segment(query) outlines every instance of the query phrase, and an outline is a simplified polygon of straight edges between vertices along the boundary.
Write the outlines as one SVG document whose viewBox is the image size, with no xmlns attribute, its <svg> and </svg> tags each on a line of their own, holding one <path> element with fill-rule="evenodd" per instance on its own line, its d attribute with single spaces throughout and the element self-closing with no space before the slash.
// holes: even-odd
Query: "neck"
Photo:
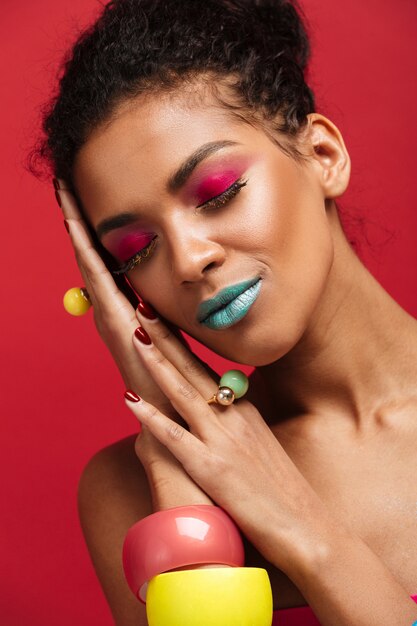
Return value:
<svg viewBox="0 0 417 626">
<path fill-rule="evenodd" d="M 334 236 L 334 259 L 326 287 L 307 329 L 298 343 L 291 351 L 272 364 L 257 368 L 257 372 L 264 384 L 278 421 L 295 416 L 325 417 L 341 424 L 350 424 L 357 432 L 386 425 L 394 414 L 403 411 L 416 395 L 417 366 L 415 357 L 417 345 L 417 322 L 396 303 L 361 263 L 346 240 L 334 207 L 331 219 Z"/>
</svg>

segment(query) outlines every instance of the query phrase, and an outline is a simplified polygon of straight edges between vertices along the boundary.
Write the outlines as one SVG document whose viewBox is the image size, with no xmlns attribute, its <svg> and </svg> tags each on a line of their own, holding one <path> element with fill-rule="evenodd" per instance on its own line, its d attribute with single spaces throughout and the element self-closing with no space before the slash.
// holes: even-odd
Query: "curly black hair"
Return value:
<svg viewBox="0 0 417 626">
<path fill-rule="evenodd" d="M 28 156 L 28 169 L 36 175 L 40 175 L 39 163 L 46 164 L 52 174 L 73 186 L 72 171 L 75 156 L 93 129 L 110 119 L 121 102 L 153 90 L 174 90 L 180 84 L 205 75 L 214 87 L 219 78 L 231 78 L 236 103 L 221 102 L 239 114 L 240 108 L 271 123 L 273 129 L 285 136 L 294 136 L 305 123 L 307 114 L 315 110 L 314 95 L 305 81 L 304 74 L 310 55 L 310 46 L 300 7 L 295 0 L 111 0 L 103 9 L 98 19 L 79 36 L 72 49 L 68 51 L 61 65 L 58 92 L 43 109 L 42 120 L 43 136 Z M 296 159 L 303 158 L 294 142 L 278 142 L 279 146 Z"/>
<path fill-rule="evenodd" d="M 303 14 L 296 0 L 111 0 L 104 7 L 97 20 L 80 34 L 74 45 L 66 54 L 59 69 L 57 94 L 42 107 L 42 134 L 28 155 L 26 167 L 35 177 L 44 178 L 45 164 L 49 175 L 64 179 L 84 212 L 73 179 L 73 165 L 78 152 L 94 129 L 112 119 L 119 105 L 140 95 L 163 91 L 174 94 L 179 87 L 201 80 L 212 89 L 219 102 L 240 119 L 261 125 L 284 152 L 298 161 L 306 158 L 293 139 L 307 122 L 307 115 L 315 109 L 314 96 L 304 77 L 310 55 L 310 46 Z M 86 218 L 94 244 L 108 267 L 112 269 L 114 261 L 98 240 Z M 115 277 L 116 282 L 133 304 L 135 300 L 122 278 Z M 222 91 L 216 88 L 223 83 L 229 88 Z"/>
</svg>

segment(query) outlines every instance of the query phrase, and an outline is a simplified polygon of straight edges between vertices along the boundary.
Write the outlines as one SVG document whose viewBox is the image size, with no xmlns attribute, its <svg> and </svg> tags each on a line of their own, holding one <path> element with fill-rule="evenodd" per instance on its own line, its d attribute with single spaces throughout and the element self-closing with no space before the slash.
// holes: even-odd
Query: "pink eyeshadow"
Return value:
<svg viewBox="0 0 417 626">
<path fill-rule="evenodd" d="M 147 246 L 154 237 L 154 233 L 142 232 L 131 232 L 125 234 L 117 233 L 108 236 L 105 246 L 114 257 L 120 261 L 124 262 L 128 260 L 141 250 Z"/>
<path fill-rule="evenodd" d="M 231 171 L 224 171 L 218 174 L 213 173 L 202 180 L 201 182 L 196 185 L 195 192 L 197 203 L 200 204 L 206 202 L 212 198 L 219 195 L 225 191 L 239 178 L 239 174 L 235 171 L 229 170 Z"/>
</svg>

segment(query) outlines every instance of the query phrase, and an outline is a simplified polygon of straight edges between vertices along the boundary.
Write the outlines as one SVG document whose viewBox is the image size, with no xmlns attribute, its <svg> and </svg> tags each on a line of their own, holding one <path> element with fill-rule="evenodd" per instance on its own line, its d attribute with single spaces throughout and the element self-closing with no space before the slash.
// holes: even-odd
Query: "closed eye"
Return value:
<svg viewBox="0 0 417 626">
<path fill-rule="evenodd" d="M 131 270 L 137 265 L 147 259 L 155 247 L 156 243 L 156 235 L 148 245 L 143 248 L 132 257 L 124 263 L 122 267 L 117 270 L 112 271 L 112 274 L 117 275 L 123 274 Z"/>
<path fill-rule="evenodd" d="M 246 185 L 248 181 L 243 179 L 239 179 L 223 192 L 196 207 L 197 209 L 202 208 L 210 210 L 211 209 L 215 209 L 220 207 L 226 203 L 238 194 L 242 188 Z"/>
</svg>

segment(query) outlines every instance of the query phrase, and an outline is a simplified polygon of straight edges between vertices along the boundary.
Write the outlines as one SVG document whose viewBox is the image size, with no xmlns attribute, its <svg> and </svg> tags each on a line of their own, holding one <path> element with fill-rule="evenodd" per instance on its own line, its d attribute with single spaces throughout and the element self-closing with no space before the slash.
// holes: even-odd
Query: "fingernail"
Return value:
<svg viewBox="0 0 417 626">
<path fill-rule="evenodd" d="M 60 188 L 59 182 L 54 176 L 53 181 L 53 183 L 55 190 L 59 190 Z"/>
<path fill-rule="evenodd" d="M 157 319 L 157 316 L 154 310 L 149 304 L 142 301 L 139 301 L 137 308 L 140 313 L 145 317 L 150 320 Z"/>
<path fill-rule="evenodd" d="M 55 190 L 55 196 L 57 201 L 59 205 L 60 208 L 61 206 L 61 200 L 60 196 L 59 191 Z"/>
<path fill-rule="evenodd" d="M 69 224 L 67 220 L 65 218 L 64 220 L 64 225 L 68 233 L 70 232 L 69 229 Z"/>
<path fill-rule="evenodd" d="M 150 345 L 152 342 L 149 336 L 145 330 L 140 326 L 135 330 L 135 335 L 140 342 L 146 345 Z"/>
<path fill-rule="evenodd" d="M 126 390 L 124 394 L 124 397 L 128 400 L 132 402 L 139 402 L 141 399 L 136 393 L 131 390 Z"/>
</svg>

